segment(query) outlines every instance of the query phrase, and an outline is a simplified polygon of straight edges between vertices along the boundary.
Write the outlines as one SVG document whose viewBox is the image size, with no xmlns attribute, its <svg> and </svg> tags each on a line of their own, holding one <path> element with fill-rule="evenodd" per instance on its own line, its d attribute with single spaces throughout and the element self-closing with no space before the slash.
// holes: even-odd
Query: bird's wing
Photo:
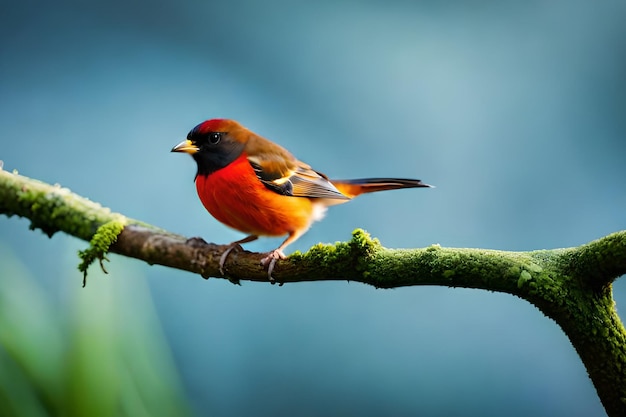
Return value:
<svg viewBox="0 0 626 417">
<path fill-rule="evenodd" d="M 256 137 L 254 142 L 248 142 L 246 151 L 248 160 L 260 181 L 269 189 L 283 195 L 299 197 L 337 199 L 335 200 L 348 200 L 349 198 L 340 192 L 328 179 L 325 175 L 313 170 L 310 166 L 299 161 L 285 149 L 260 137 Z M 265 143 L 258 143 L 261 139 Z"/>
<path fill-rule="evenodd" d="M 293 190 L 292 193 L 295 196 L 301 196 L 317 198 L 325 198 L 343 200 L 349 200 L 349 198 L 340 192 L 328 179 L 325 175 L 314 170 L 304 163 L 299 162 L 295 171 L 288 181 L 292 183 Z"/>
</svg>

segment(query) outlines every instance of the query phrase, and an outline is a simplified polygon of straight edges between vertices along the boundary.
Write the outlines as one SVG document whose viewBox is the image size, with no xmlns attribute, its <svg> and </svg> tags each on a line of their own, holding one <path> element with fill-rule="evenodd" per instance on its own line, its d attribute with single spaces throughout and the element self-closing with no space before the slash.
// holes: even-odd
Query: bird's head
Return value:
<svg viewBox="0 0 626 417">
<path fill-rule="evenodd" d="M 235 121 L 226 119 L 212 119 L 203 122 L 192 129 L 187 135 L 187 139 L 172 148 L 171 152 L 182 152 L 190 154 L 197 163 L 198 167 L 197 175 L 208 175 L 226 166 L 238 158 L 241 154 L 251 134 L 252 133 Z"/>
</svg>

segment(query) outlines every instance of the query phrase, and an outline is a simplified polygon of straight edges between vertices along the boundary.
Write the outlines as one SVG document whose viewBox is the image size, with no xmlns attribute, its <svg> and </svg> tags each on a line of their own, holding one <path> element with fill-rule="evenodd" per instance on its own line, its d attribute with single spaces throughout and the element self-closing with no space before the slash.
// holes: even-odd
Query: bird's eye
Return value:
<svg viewBox="0 0 626 417">
<path fill-rule="evenodd" d="M 208 139 L 209 143 L 214 145 L 219 143 L 221 139 L 221 132 L 211 132 L 208 137 Z"/>
</svg>

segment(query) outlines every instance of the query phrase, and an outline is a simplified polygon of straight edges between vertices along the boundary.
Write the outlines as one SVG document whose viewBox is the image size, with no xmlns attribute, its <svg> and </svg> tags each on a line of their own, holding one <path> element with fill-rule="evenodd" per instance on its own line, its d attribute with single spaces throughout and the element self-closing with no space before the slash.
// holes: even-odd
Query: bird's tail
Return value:
<svg viewBox="0 0 626 417">
<path fill-rule="evenodd" d="M 349 198 L 353 198 L 361 194 L 387 190 L 408 188 L 433 187 L 418 180 L 412 179 L 390 178 L 368 178 L 364 179 L 342 180 L 330 180 L 338 190 Z"/>
</svg>

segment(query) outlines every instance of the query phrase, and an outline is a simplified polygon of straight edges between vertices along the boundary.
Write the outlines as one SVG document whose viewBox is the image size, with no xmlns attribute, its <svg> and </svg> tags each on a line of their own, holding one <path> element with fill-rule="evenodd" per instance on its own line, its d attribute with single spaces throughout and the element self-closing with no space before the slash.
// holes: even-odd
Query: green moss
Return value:
<svg viewBox="0 0 626 417">
<path fill-rule="evenodd" d="M 446 279 L 450 279 L 455 276 L 455 271 L 451 269 L 445 269 L 443 273 L 443 277 Z"/>
<path fill-rule="evenodd" d="M 83 287 L 86 285 L 87 271 L 90 265 L 96 260 L 98 260 L 103 271 L 107 273 L 102 261 L 107 260 L 106 255 L 111 245 L 117 241 L 117 238 L 124 228 L 127 222 L 125 218 L 120 216 L 119 218 L 108 222 L 99 227 L 90 241 L 90 245 L 86 250 L 79 251 L 79 255 L 81 262 L 78 266 L 79 271 L 83 272 Z"/>
<path fill-rule="evenodd" d="M 378 250 L 382 249 L 382 245 L 380 244 L 379 240 L 375 238 L 371 238 L 370 234 L 361 229 L 355 229 L 352 233 L 352 238 L 349 244 L 351 254 L 356 261 L 355 267 L 356 271 L 364 273 L 365 277 L 369 274 L 368 270 L 371 263 L 371 259 Z"/>
<path fill-rule="evenodd" d="M 434 244 L 426 248 L 426 251 L 433 252 L 433 251 L 437 251 L 441 249 L 441 245 L 437 244 Z"/>
<path fill-rule="evenodd" d="M 304 254 L 297 252 L 289 256 L 290 261 L 301 262 L 317 266 L 326 270 L 332 275 L 336 273 L 344 276 L 348 279 L 362 279 L 369 275 L 368 267 L 371 259 L 375 254 L 382 247 L 377 239 L 373 238 L 365 231 L 361 229 L 357 229 L 353 231 L 351 240 L 347 242 L 336 242 L 333 244 L 325 244 L 319 243 L 313 246 Z"/>
<path fill-rule="evenodd" d="M 520 274 L 517 284 L 518 286 L 518 288 L 523 288 L 522 287 L 524 284 L 532 279 L 532 275 L 528 272 L 529 271 L 523 270 Z"/>
</svg>

